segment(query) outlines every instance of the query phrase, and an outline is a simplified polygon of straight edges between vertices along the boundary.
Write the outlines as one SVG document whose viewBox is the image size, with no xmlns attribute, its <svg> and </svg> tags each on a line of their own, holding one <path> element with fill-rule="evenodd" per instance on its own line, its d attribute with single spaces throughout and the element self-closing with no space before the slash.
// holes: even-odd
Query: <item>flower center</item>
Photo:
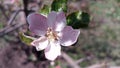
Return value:
<svg viewBox="0 0 120 68">
<path fill-rule="evenodd" d="M 58 40 L 58 36 L 57 33 L 50 28 L 49 27 L 45 36 L 47 37 L 49 41 L 53 41 Z"/>
</svg>

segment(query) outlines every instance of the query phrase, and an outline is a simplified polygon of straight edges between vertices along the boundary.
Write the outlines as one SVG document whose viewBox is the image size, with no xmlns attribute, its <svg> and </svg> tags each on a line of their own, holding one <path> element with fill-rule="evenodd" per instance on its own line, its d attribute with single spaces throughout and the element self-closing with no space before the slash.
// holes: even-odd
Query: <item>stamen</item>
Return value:
<svg viewBox="0 0 120 68">
<path fill-rule="evenodd" d="M 53 41 L 58 40 L 58 36 L 57 33 L 50 28 L 49 27 L 45 36 L 49 39 L 47 40 Z"/>
</svg>

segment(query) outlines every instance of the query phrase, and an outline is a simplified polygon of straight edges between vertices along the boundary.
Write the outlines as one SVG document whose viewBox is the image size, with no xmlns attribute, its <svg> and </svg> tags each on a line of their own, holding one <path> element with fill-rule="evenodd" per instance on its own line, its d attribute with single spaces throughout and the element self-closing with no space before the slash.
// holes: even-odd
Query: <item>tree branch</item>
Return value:
<svg viewBox="0 0 120 68">
<path fill-rule="evenodd" d="M 72 68 L 82 68 L 80 66 L 76 64 L 74 60 L 64 52 L 62 52 L 62 56 L 69 64 Z"/>
</svg>

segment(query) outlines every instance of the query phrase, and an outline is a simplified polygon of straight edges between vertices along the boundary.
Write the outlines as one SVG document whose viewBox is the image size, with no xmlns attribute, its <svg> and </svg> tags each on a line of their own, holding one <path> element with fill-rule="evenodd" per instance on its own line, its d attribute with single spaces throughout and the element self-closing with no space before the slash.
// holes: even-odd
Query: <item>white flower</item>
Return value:
<svg viewBox="0 0 120 68">
<path fill-rule="evenodd" d="M 35 34 L 40 36 L 41 37 L 37 39 L 32 42 L 31 44 L 36 47 L 37 51 L 39 51 L 45 49 L 44 51 L 45 53 L 45 57 L 50 60 L 53 61 L 57 58 L 57 56 L 61 55 L 61 46 L 59 45 L 65 46 L 69 46 L 75 43 L 76 42 L 78 37 L 80 33 L 80 30 L 75 29 L 77 30 L 72 29 L 72 27 L 68 26 L 66 26 L 66 18 L 64 13 L 62 12 L 58 12 L 58 13 L 53 11 L 47 16 L 49 17 L 46 17 L 40 14 L 34 13 L 30 14 L 27 18 L 29 24 L 29 28 L 31 32 L 35 33 Z"/>
</svg>

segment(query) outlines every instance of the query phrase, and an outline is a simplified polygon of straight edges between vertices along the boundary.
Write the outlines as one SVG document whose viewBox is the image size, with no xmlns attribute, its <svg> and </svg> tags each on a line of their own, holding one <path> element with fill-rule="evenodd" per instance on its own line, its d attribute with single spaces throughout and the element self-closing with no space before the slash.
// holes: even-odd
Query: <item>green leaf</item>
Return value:
<svg viewBox="0 0 120 68">
<path fill-rule="evenodd" d="M 51 9 L 49 6 L 50 5 L 44 5 L 42 9 L 40 11 L 41 14 L 46 15 L 46 16 L 50 13 Z"/>
<path fill-rule="evenodd" d="M 28 44 L 26 45 L 30 45 L 30 43 L 34 40 L 36 39 L 30 36 L 28 36 L 23 33 L 19 33 L 19 37 L 23 43 Z"/>
<path fill-rule="evenodd" d="M 89 14 L 85 12 L 77 11 L 78 12 L 74 12 L 68 15 L 67 18 L 67 25 L 71 26 L 75 29 L 84 28 L 88 27 L 88 26 L 90 19 L 90 15 Z"/>
<path fill-rule="evenodd" d="M 67 12 L 67 0 L 54 0 L 51 6 L 51 10 L 54 11 L 62 11 Z"/>
</svg>

